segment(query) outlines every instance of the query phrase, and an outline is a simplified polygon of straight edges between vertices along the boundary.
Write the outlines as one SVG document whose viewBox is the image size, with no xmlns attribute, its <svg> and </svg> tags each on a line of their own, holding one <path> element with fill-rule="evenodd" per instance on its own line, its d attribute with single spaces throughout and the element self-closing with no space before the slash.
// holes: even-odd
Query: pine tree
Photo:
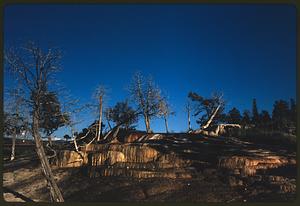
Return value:
<svg viewBox="0 0 300 206">
<path fill-rule="evenodd" d="M 290 111 L 289 107 L 288 102 L 287 102 L 283 100 L 278 100 L 280 101 L 275 101 L 272 114 L 272 119 L 275 130 L 276 129 L 280 131 L 285 131 L 288 129 L 290 121 L 289 120 L 289 113 Z"/>
<path fill-rule="evenodd" d="M 123 101 L 125 102 L 117 102 L 115 106 L 112 108 L 108 108 L 105 112 L 105 116 L 106 116 L 108 121 L 112 121 L 113 122 L 117 125 L 122 125 L 126 130 L 130 129 L 134 129 L 136 125 L 134 125 L 138 120 L 138 116 L 134 109 L 133 108 L 129 106 L 128 101 Z"/>
<path fill-rule="evenodd" d="M 263 110 L 260 115 L 261 122 L 260 126 L 265 129 L 270 129 L 271 127 L 271 123 L 272 125 L 271 120 L 271 118 L 268 111 L 264 110 Z"/>
<path fill-rule="evenodd" d="M 61 112 L 61 107 L 56 93 L 52 92 L 45 92 L 45 93 L 41 99 L 40 120 L 40 127 L 48 137 L 49 138 L 53 132 L 57 130 L 60 127 L 64 126 L 67 122 L 69 120 L 69 116 Z"/>
<path fill-rule="evenodd" d="M 236 109 L 235 107 L 231 109 L 228 113 L 228 123 L 235 124 L 240 124 L 242 119 L 240 112 L 237 108 Z"/>
<path fill-rule="evenodd" d="M 252 122 L 255 126 L 259 126 L 260 122 L 259 114 L 258 112 L 257 105 L 255 97 L 253 100 L 252 109 Z"/>
<path fill-rule="evenodd" d="M 251 122 L 250 111 L 246 110 L 244 110 L 242 120 L 241 122 L 244 127 L 247 125 L 251 124 Z"/>
<path fill-rule="evenodd" d="M 296 121 L 297 117 L 296 106 L 295 100 L 292 98 L 290 100 L 290 119 L 294 126 L 296 126 Z"/>
</svg>

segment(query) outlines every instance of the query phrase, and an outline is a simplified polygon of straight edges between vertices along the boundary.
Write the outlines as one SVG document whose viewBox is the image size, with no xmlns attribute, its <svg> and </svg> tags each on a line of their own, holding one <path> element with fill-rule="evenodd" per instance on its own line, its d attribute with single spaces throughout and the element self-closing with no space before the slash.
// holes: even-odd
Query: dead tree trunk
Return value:
<svg viewBox="0 0 300 206">
<path fill-rule="evenodd" d="M 46 155 L 44 149 L 41 137 L 39 131 L 39 117 L 37 109 L 34 109 L 32 131 L 36 146 L 36 151 L 40 161 L 43 173 L 47 181 L 47 184 L 49 188 L 50 192 L 51 201 L 60 202 L 64 202 L 63 196 L 62 195 L 56 183 Z"/>
<path fill-rule="evenodd" d="M 144 115 L 145 120 L 146 132 L 149 133 L 150 133 L 150 120 L 148 116 L 146 115 Z"/>
<path fill-rule="evenodd" d="M 54 49 L 49 49 L 46 53 L 38 46 L 32 42 L 28 42 L 26 45 L 15 49 L 13 48 L 8 50 L 5 54 L 5 59 L 8 65 L 10 70 L 15 74 L 23 81 L 23 86 L 29 91 L 23 93 L 27 96 L 30 103 L 31 108 L 33 112 L 32 117 L 32 135 L 35 141 L 36 147 L 36 152 L 40 161 L 43 174 L 45 176 L 50 192 L 51 201 L 60 202 L 64 201 L 63 197 L 56 183 L 47 158 L 43 145 L 41 136 L 39 132 L 40 123 L 40 119 L 41 97 L 47 93 L 44 92 L 48 92 L 48 87 L 49 81 L 52 77 L 59 67 L 59 61 L 61 57 L 61 51 Z M 17 51 L 20 49 L 27 53 L 19 52 Z"/>
<path fill-rule="evenodd" d="M 165 116 L 164 119 L 165 123 L 166 133 L 168 133 L 168 125 L 167 118 Z"/>
<path fill-rule="evenodd" d="M 102 94 L 99 98 L 99 111 L 100 109 L 99 113 L 99 117 L 98 128 L 97 141 L 100 141 L 102 132 L 102 111 L 103 101 L 103 97 Z"/>
<path fill-rule="evenodd" d="M 110 123 L 108 119 L 107 122 L 107 123 L 111 131 L 112 128 Z"/>
<path fill-rule="evenodd" d="M 75 129 L 71 128 L 71 134 L 73 138 L 73 140 L 74 146 L 76 151 L 78 152 L 79 150 L 76 139 L 77 137 L 76 135 L 75 137 L 74 130 Z"/>
<path fill-rule="evenodd" d="M 205 125 L 201 127 L 201 129 L 205 129 L 208 128 L 215 117 L 217 113 L 221 106 L 222 105 L 218 105 L 218 106 L 213 113 Z"/>
<path fill-rule="evenodd" d="M 79 148 L 77 144 L 76 137 L 77 136 L 74 136 L 74 140 L 73 141 L 75 149 L 78 153 L 79 149 Z"/>
<path fill-rule="evenodd" d="M 16 132 L 17 134 L 16 129 L 14 129 L 12 140 L 11 155 L 10 161 L 11 159 L 11 161 L 15 159 L 15 150 L 16 136 L 17 135 Z"/>
<path fill-rule="evenodd" d="M 52 146 L 52 138 L 50 134 L 48 137 L 48 139 L 49 145 Z"/>
<path fill-rule="evenodd" d="M 191 129 L 191 125 L 190 116 L 190 108 L 188 105 L 187 109 L 188 119 L 188 131 L 192 130 Z"/>
<path fill-rule="evenodd" d="M 216 130 L 217 131 L 207 131 L 206 129 L 208 128 L 215 117 L 221 106 L 222 105 L 218 105 L 218 106 L 210 117 L 208 121 L 207 121 L 205 125 L 204 125 L 199 129 L 193 132 L 195 133 L 204 134 L 202 135 L 218 136 L 220 128 L 221 127 L 217 127 Z"/>
<path fill-rule="evenodd" d="M 11 161 L 15 159 L 15 148 L 16 142 L 17 132 L 16 125 L 14 125 L 13 134 L 12 141 L 11 156 L 10 161 L 11 159 Z M 16 107 L 16 111 L 17 119 L 19 119 L 19 105 L 20 107 L 19 103 L 17 103 Z M 14 124 L 17 124 L 17 122 L 16 120 Z M 17 102 L 19 101 L 15 101 Z"/>
</svg>

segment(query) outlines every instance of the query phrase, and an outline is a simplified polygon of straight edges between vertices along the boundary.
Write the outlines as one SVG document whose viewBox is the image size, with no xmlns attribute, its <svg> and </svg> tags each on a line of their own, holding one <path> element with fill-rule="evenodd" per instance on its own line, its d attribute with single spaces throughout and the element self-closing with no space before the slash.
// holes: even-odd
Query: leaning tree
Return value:
<svg viewBox="0 0 300 206">
<path fill-rule="evenodd" d="M 49 91 L 50 84 L 53 85 L 53 77 L 60 67 L 60 61 L 62 53 L 60 49 L 56 48 L 50 48 L 45 50 L 33 42 L 29 42 L 23 46 L 17 47 L 12 47 L 5 50 L 5 64 L 9 70 L 18 75 L 18 77 L 23 86 L 24 93 L 27 97 L 26 99 L 30 106 L 32 117 L 32 134 L 35 141 L 36 151 L 40 161 L 42 170 L 47 182 L 47 185 L 50 191 L 51 201 L 62 202 L 64 201 L 61 191 L 58 187 L 53 175 L 47 156 L 46 156 L 40 132 L 40 124 L 42 112 L 42 100 Z"/>
<path fill-rule="evenodd" d="M 241 124 L 228 124 L 222 123 L 227 119 L 223 116 L 226 116 L 222 113 L 223 111 L 225 106 L 225 102 L 221 93 L 213 93 L 213 94 L 211 98 L 205 98 L 193 92 L 190 92 L 188 96 L 194 104 L 194 112 L 195 110 L 194 116 L 200 116 L 196 123 L 200 124 L 200 128 L 193 132 L 196 133 L 200 133 L 206 135 L 213 136 L 217 136 L 225 132 L 225 128 L 228 127 L 234 127 L 241 128 Z"/>
<path fill-rule="evenodd" d="M 198 116 L 199 118 L 197 121 L 198 124 L 200 124 L 200 129 L 206 129 L 210 127 L 213 123 L 217 123 L 220 118 L 222 113 L 224 109 L 225 102 L 223 98 L 223 94 L 219 93 L 213 93 L 211 98 L 205 98 L 201 96 L 194 92 L 189 92 L 188 96 L 194 104 L 194 116 Z"/>
</svg>

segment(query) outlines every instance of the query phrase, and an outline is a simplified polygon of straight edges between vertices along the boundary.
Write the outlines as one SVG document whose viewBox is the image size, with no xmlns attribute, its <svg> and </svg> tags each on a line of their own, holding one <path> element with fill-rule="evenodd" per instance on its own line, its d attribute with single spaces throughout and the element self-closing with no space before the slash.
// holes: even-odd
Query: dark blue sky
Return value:
<svg viewBox="0 0 300 206">
<path fill-rule="evenodd" d="M 111 88 L 108 104 L 113 106 L 115 102 L 123 100 L 129 95 L 126 89 L 133 73 L 138 70 L 142 71 L 144 75 L 151 74 L 154 78 L 155 82 L 168 94 L 170 102 L 177 114 L 170 118 L 170 130 L 181 131 L 187 128 L 184 107 L 188 91 L 194 91 L 204 96 L 209 96 L 214 91 L 222 91 L 228 103 L 226 109 L 230 109 L 235 106 L 241 110 L 251 109 L 252 98 L 256 97 L 259 109 L 271 110 L 274 100 L 279 99 L 288 99 L 296 96 L 296 10 L 293 6 L 275 5 L 198 5 L 193 5 L 29 5 L 9 6 L 5 7 L 4 24 L 5 46 L 11 45 L 28 40 L 38 41 L 42 45 L 53 45 L 61 47 L 65 53 L 62 60 L 63 70 L 60 74 L 59 79 L 71 92 L 73 96 L 80 98 L 83 103 L 91 101 L 92 92 L 98 84 L 104 84 Z M 155 131 L 164 131 L 163 120 L 154 120 L 152 124 Z M 93 121 L 90 113 L 79 127 L 85 126 Z M 139 128 L 144 130 L 144 123 Z"/>
</svg>

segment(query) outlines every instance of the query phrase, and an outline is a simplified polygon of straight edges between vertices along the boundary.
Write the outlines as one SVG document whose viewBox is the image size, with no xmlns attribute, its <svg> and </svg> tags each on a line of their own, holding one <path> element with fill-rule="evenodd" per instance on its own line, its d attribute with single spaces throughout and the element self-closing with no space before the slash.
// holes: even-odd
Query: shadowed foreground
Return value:
<svg viewBox="0 0 300 206">
<path fill-rule="evenodd" d="M 225 138 L 211 138 L 198 135 L 186 134 L 171 134 L 167 135 L 157 135 L 153 138 L 143 139 L 143 141 L 132 141 L 128 142 L 121 140 L 109 144 L 91 145 L 82 149 L 80 154 L 69 150 L 60 150 L 57 160 L 51 162 L 55 177 L 66 201 L 101 202 L 118 202 L 123 201 L 132 202 L 136 201 L 143 202 L 176 202 L 180 201 L 189 202 L 255 202 L 294 201 L 296 196 L 296 152 L 292 149 L 281 146 L 273 146 L 248 142 L 231 137 Z M 27 155 L 4 165 L 3 183 L 5 187 L 35 201 L 49 201 L 49 196 L 45 181 L 34 157 Z M 4 191 L 4 198 L 8 201 L 26 201 L 10 192 Z"/>
</svg>

